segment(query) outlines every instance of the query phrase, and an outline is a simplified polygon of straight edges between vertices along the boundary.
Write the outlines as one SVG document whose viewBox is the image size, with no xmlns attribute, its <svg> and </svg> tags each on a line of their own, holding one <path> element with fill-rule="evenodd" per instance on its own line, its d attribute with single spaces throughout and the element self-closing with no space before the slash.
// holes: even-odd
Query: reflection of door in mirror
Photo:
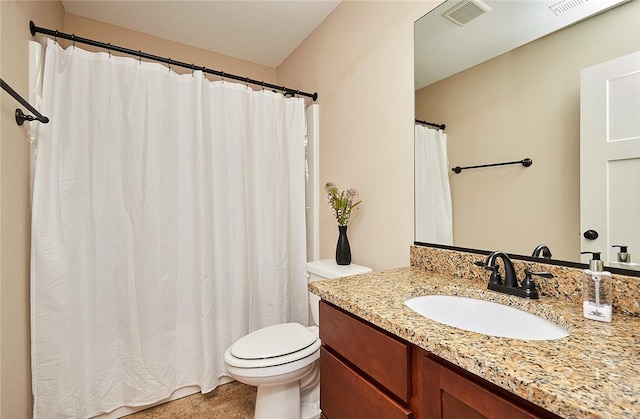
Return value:
<svg viewBox="0 0 640 419">
<path fill-rule="evenodd" d="M 606 265 L 629 269 L 640 268 L 640 264 L 633 260 L 617 260 L 620 249 L 612 247 L 616 244 L 625 247 L 628 253 L 637 252 L 635 256 L 640 257 L 640 175 L 640 51 L 581 70 L 581 227 L 582 231 L 595 230 L 598 234 L 596 239 L 581 238 L 581 251 L 600 252 Z"/>
</svg>

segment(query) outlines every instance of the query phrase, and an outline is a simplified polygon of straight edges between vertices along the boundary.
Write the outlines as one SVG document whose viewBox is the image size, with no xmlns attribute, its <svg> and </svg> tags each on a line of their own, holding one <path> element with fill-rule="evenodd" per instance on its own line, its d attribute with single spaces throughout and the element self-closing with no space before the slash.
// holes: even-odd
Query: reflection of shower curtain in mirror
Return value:
<svg viewBox="0 0 640 419">
<path fill-rule="evenodd" d="M 447 136 L 444 132 L 416 124 L 415 131 L 415 241 L 449 245 L 453 245 L 452 213 L 451 198 L 447 166 L 448 162 L 447 155 Z"/>
</svg>

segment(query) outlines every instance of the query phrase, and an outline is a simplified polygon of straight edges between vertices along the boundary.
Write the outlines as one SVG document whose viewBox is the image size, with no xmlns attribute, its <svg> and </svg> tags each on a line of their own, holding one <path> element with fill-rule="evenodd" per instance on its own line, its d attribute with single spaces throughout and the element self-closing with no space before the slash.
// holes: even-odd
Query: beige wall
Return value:
<svg viewBox="0 0 640 419">
<path fill-rule="evenodd" d="M 25 109 L 2 90 L 0 94 L 0 237 L 0 418 L 27 418 L 31 416 L 32 405 L 30 376 L 29 307 L 29 230 L 30 216 L 28 175 L 29 171 L 28 143 L 25 129 L 17 126 L 13 114 L 17 107 Z M 0 35 L 1 40 L 0 71 L 2 78 L 24 97 L 28 97 L 28 42 L 31 38 L 28 26 L 30 19 L 41 25 L 61 27 L 64 13 L 60 1 L 43 2 L 25 1 L 0 1 L 1 18 Z"/>
<path fill-rule="evenodd" d="M 580 244 L 579 205 L 579 141 L 580 135 L 579 94 L 581 69 L 640 49 L 640 2 L 634 1 L 496 58 L 420 90 L 416 95 L 416 118 L 447 124 L 450 167 L 463 166 L 532 158 L 534 163 L 531 167 L 513 166 L 472 170 L 450 175 L 454 213 L 454 244 L 465 247 L 507 251 L 528 255 L 539 242 L 549 245 L 555 258 L 578 261 Z"/>
<path fill-rule="evenodd" d="M 318 91 L 320 110 L 320 182 L 334 181 L 341 189 L 356 187 L 363 202 L 350 223 L 348 233 L 354 263 L 365 265 L 377 270 L 409 265 L 409 245 L 413 242 L 413 121 L 414 116 L 413 47 L 413 22 L 440 2 L 362 1 L 344 1 L 278 68 L 278 83 L 294 86 L 304 91 Z M 325 258 L 334 257 L 338 230 L 322 193 L 320 209 L 320 257 Z"/>
</svg>

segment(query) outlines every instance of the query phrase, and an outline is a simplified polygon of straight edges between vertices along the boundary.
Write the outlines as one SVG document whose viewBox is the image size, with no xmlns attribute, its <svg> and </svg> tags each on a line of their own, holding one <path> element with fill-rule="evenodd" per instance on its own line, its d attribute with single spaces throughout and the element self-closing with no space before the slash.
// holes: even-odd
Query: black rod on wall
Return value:
<svg viewBox="0 0 640 419">
<path fill-rule="evenodd" d="M 318 94 L 305 92 L 252 79 L 248 77 L 243 77 L 204 67 L 199 67 L 194 65 L 147 53 L 93 40 L 77 36 L 74 34 L 67 34 L 54 30 L 38 27 L 30 20 L 30 27 L 31 35 L 35 36 L 38 32 L 56 38 L 61 38 L 105 49 L 108 51 L 114 51 L 150 60 L 164 63 L 170 66 L 176 66 L 188 69 L 218 76 L 223 79 L 227 78 L 283 92 L 285 95 L 310 97 L 314 102 L 318 99 Z"/>
<path fill-rule="evenodd" d="M 445 124 L 439 124 L 415 119 L 415 123 L 431 126 L 435 127 L 442 130 L 445 130 L 446 126 Z"/>
<path fill-rule="evenodd" d="M 24 114 L 20 108 L 16 108 L 15 113 L 15 118 L 18 125 L 23 125 L 25 121 L 32 121 L 37 120 L 43 123 L 48 123 L 49 119 L 41 114 L 23 98 L 12 88 L 3 80 L 0 77 L 0 86 L 15 99 L 21 104 L 27 108 L 31 113 L 36 116 Z"/>
<path fill-rule="evenodd" d="M 533 161 L 529 158 L 524 158 L 524 159 L 516 161 L 505 162 L 501 163 L 497 163 L 481 165 L 462 167 L 458 166 L 450 169 L 458 175 L 462 170 L 469 169 L 481 168 L 498 166 L 518 164 L 522 164 L 524 167 L 528 167 L 532 165 Z"/>
</svg>

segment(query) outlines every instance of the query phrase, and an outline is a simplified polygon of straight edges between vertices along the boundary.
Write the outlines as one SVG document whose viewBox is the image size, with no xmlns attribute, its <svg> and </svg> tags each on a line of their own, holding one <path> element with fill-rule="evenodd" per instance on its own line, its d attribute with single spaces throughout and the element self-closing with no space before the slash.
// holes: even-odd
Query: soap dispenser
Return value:
<svg viewBox="0 0 640 419">
<path fill-rule="evenodd" d="M 583 253 L 592 253 L 592 258 L 589 264 L 589 269 L 584 271 L 585 275 L 583 282 L 583 314 L 585 318 L 607 322 L 611 322 L 612 318 L 612 276 L 610 272 L 604 271 L 604 266 L 603 262 L 600 258 L 600 252 L 580 252 Z"/>
<path fill-rule="evenodd" d="M 619 252 L 617 254 L 617 262 L 622 263 L 631 263 L 631 255 L 628 251 L 628 246 L 624 245 L 614 245 L 611 247 L 616 247 L 620 248 Z"/>
</svg>

